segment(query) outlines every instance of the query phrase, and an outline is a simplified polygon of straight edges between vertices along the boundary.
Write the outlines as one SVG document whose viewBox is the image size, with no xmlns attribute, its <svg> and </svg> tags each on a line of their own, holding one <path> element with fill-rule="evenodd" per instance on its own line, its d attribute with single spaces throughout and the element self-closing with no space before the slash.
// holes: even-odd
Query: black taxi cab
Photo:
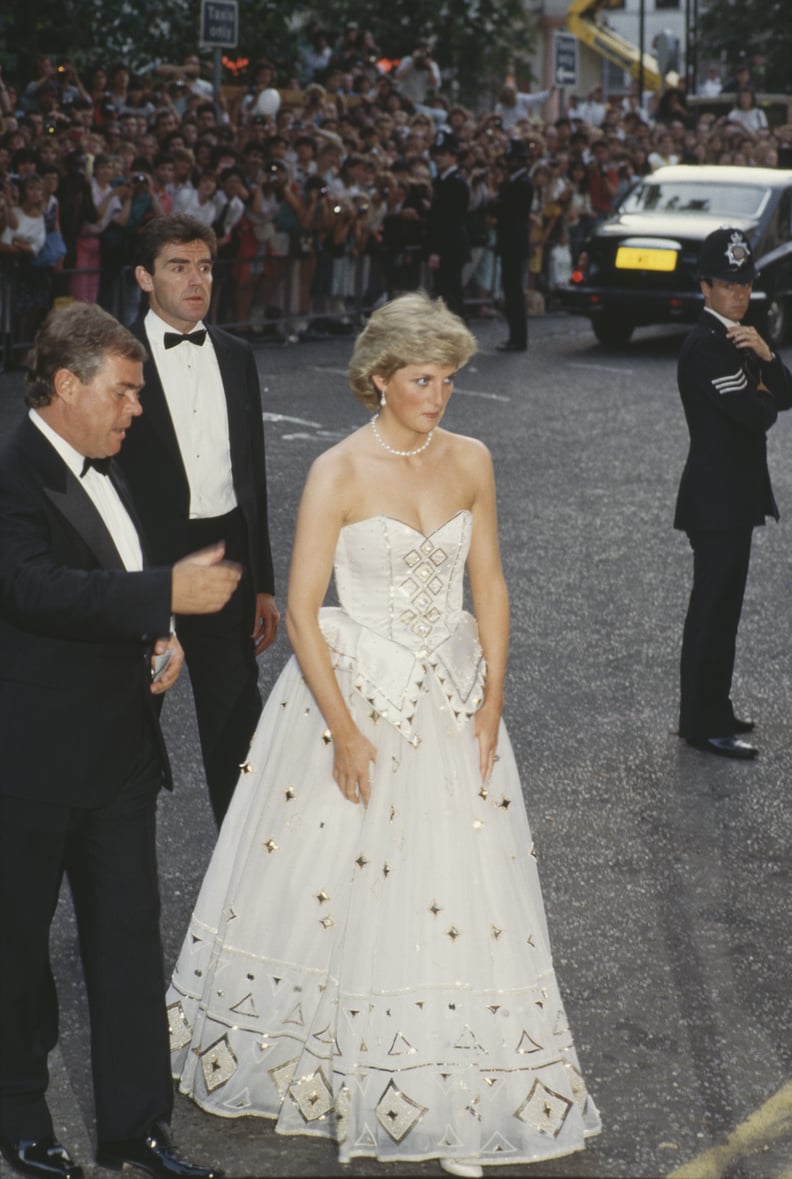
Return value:
<svg viewBox="0 0 792 1179">
<path fill-rule="evenodd" d="M 703 239 L 720 226 L 741 228 L 752 245 L 757 272 L 751 298 L 750 319 L 774 347 L 782 344 L 792 328 L 792 170 L 729 166 L 675 165 L 660 168 L 640 180 L 623 198 L 614 213 L 594 228 L 573 264 L 570 281 L 559 289 L 562 306 L 571 313 L 589 317 L 596 338 L 606 347 L 626 346 L 637 326 L 695 322 L 704 303 L 699 284 L 698 260 Z"/>
</svg>

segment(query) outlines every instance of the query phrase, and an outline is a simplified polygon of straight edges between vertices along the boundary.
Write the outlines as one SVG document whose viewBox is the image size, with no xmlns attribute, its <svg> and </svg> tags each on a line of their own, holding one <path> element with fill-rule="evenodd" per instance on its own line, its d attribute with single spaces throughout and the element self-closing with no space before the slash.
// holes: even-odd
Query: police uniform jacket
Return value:
<svg viewBox="0 0 792 1179">
<path fill-rule="evenodd" d="M 503 254 L 516 254 L 522 258 L 527 257 L 530 249 L 530 217 L 533 195 L 533 187 L 527 168 L 520 169 L 505 179 L 501 184 L 491 207 L 496 219 L 496 241 L 498 251 Z"/>
<path fill-rule="evenodd" d="M 779 517 L 769 475 L 766 453 L 766 431 L 774 424 L 778 411 L 792 406 L 792 375 L 775 354 L 769 363 L 761 363 L 751 350 L 740 350 L 727 338 L 725 323 L 705 309 L 696 327 L 684 342 L 678 364 L 678 384 L 690 435 L 690 446 L 677 497 L 674 527 L 688 532 L 739 529 L 763 524 L 767 516 Z"/>
<path fill-rule="evenodd" d="M 466 179 L 457 167 L 435 180 L 432 201 L 427 221 L 426 255 L 437 254 L 446 264 L 462 266 L 470 257 L 467 224 L 470 192 Z"/>
</svg>

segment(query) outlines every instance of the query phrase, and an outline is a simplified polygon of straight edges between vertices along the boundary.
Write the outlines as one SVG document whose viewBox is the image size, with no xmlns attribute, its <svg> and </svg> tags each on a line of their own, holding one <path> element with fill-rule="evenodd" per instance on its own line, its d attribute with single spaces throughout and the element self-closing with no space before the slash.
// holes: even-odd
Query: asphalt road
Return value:
<svg viewBox="0 0 792 1179">
<path fill-rule="evenodd" d="M 672 530 L 673 500 L 688 441 L 674 377 L 680 332 L 639 331 L 627 353 L 607 353 L 596 344 L 585 322 L 558 315 L 532 321 L 529 354 L 497 354 L 502 324 L 474 320 L 482 351 L 460 376 L 444 424 L 485 439 L 495 456 L 504 561 L 512 598 L 513 624 L 506 718 L 519 763 L 538 854 L 555 960 L 587 1082 L 603 1116 L 603 1133 L 584 1153 L 542 1165 L 491 1169 L 492 1175 L 601 1179 L 792 1179 L 792 941 L 790 931 L 792 730 L 790 726 L 790 540 L 792 536 L 792 415 L 782 418 L 770 436 L 771 466 L 783 523 L 758 530 L 739 641 L 735 698 L 739 713 L 757 718 L 758 762 L 737 764 L 692 751 L 675 737 L 678 653 L 691 569 L 686 539 Z M 281 603 L 300 488 L 311 461 L 320 451 L 366 419 L 344 381 L 351 340 L 338 339 L 259 351 L 268 452 L 271 517 Z M 165 725 L 178 787 L 159 807 L 165 956 L 174 959 L 215 837 L 198 752 L 188 682 L 182 683 L 165 707 Z M 216 1160 L 230 1177 L 439 1175 L 437 1164 L 387 1165 L 360 1160 L 341 1168 L 329 1143 L 275 1136 L 266 1121 L 213 1119 L 179 1097 L 174 1123 L 177 1139 L 194 1157 Z M 93 1124 L 84 1004 L 71 906 L 64 897 L 52 937 L 63 1008 L 61 1045 L 53 1058 L 51 1101 L 59 1132 L 91 1175 Z M 20 377 L 0 375 L 0 431 L 6 431 L 22 412 Z M 261 661 L 262 689 L 267 690 L 289 654 L 285 634 Z"/>
</svg>

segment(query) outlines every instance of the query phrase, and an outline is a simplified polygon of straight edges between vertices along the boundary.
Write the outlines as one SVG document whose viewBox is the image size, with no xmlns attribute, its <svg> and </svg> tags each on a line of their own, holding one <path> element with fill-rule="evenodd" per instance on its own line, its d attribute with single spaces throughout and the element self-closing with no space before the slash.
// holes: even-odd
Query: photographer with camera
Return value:
<svg viewBox="0 0 792 1179">
<path fill-rule="evenodd" d="M 115 258 L 118 276 L 122 278 L 120 312 L 118 318 L 129 327 L 136 319 L 140 301 L 140 290 L 132 275 L 125 270 L 134 258 L 138 232 L 152 218 L 163 215 L 163 209 L 154 190 L 151 163 L 147 156 L 138 156 L 132 163 L 130 182 L 124 192 L 121 207 L 115 215 L 113 223 L 125 231 Z"/>
<path fill-rule="evenodd" d="M 312 172 L 303 179 L 295 178 L 292 183 L 292 190 L 300 196 L 301 206 L 298 211 L 299 229 L 292 235 L 291 244 L 292 270 L 292 289 L 296 288 L 296 305 L 299 318 L 295 326 L 298 337 L 307 337 L 311 331 L 310 316 L 315 307 L 315 299 L 321 254 L 320 249 L 324 236 L 332 227 L 332 215 L 328 185 L 322 176 Z"/>
<path fill-rule="evenodd" d="M 213 84 L 201 76 L 202 69 L 200 59 L 196 53 L 189 53 L 184 57 L 181 65 L 162 63 L 154 67 L 153 74 L 167 83 L 168 99 L 179 117 L 184 115 L 191 104 L 191 100 L 204 101 L 214 101 L 217 97 Z"/>
<path fill-rule="evenodd" d="M 71 62 L 63 61 L 56 67 L 49 55 L 40 55 L 36 60 L 37 75 L 25 88 L 21 97 L 21 108 L 25 113 L 45 110 L 41 101 L 42 93 L 49 92 L 55 95 L 55 105 L 62 108 L 81 98 L 91 101 Z"/>
<path fill-rule="evenodd" d="M 439 67 L 432 56 L 431 42 L 423 37 L 418 42 L 412 54 L 402 59 L 393 76 L 400 95 L 417 105 L 424 105 L 430 92 L 435 93 L 441 89 L 441 75 Z"/>
<path fill-rule="evenodd" d="M 237 300 L 237 319 L 245 325 L 249 320 L 259 318 L 254 331 L 261 331 L 261 318 L 257 306 L 263 313 L 263 318 L 283 320 L 285 312 L 285 285 L 288 273 L 291 233 L 299 225 L 295 209 L 299 204 L 299 197 L 289 189 L 287 168 L 282 160 L 267 157 L 250 201 L 247 216 L 257 243 L 257 263 L 245 269 L 249 272 L 246 281 L 240 282 Z"/>
</svg>

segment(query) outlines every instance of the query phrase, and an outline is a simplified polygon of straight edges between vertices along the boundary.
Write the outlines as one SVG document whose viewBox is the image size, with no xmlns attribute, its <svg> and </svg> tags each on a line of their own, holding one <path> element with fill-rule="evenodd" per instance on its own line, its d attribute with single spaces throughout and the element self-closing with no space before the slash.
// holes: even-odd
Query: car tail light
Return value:
<svg viewBox="0 0 792 1179">
<path fill-rule="evenodd" d="M 589 255 L 587 251 L 583 249 L 578 256 L 570 277 L 573 284 L 579 284 L 584 282 L 589 259 Z"/>
</svg>

